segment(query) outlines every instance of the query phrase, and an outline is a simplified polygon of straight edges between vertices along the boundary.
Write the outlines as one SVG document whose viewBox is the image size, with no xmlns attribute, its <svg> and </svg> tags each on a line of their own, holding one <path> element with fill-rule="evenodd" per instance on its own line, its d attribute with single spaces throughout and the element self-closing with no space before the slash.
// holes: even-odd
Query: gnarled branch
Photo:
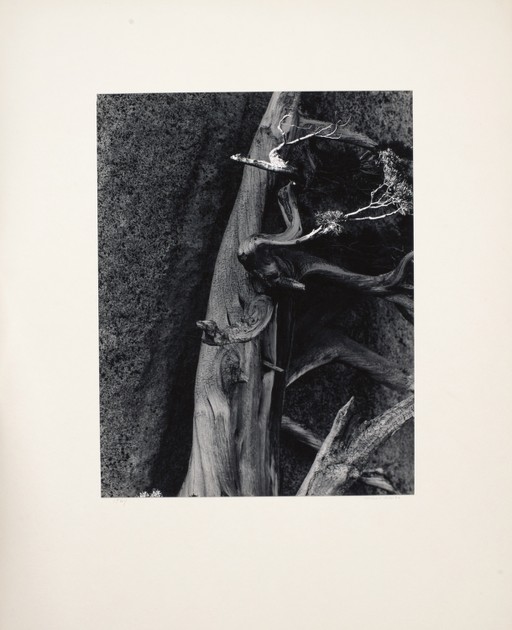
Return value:
<svg viewBox="0 0 512 630">
<path fill-rule="evenodd" d="M 358 479 L 362 476 L 366 464 L 373 451 L 405 424 L 409 420 L 414 417 L 414 397 L 411 395 L 382 414 L 362 424 L 347 441 L 345 435 L 353 398 L 338 412 L 330 432 L 321 447 L 308 474 L 304 480 L 297 494 L 302 495 L 327 495 L 342 494 Z"/>
<path fill-rule="evenodd" d="M 395 269 L 387 273 L 374 276 L 355 273 L 349 271 L 340 266 L 329 263 L 318 257 L 303 253 L 296 264 L 300 270 L 299 276 L 301 281 L 314 276 L 325 278 L 346 288 L 384 299 L 394 303 L 407 320 L 413 322 L 414 307 L 413 300 L 413 286 L 406 281 L 408 266 L 413 262 L 414 256 L 413 251 L 403 257 Z"/>
<path fill-rule="evenodd" d="M 310 430 L 297 423 L 286 416 L 283 416 L 281 427 L 282 431 L 294 438 L 299 442 L 309 447 L 314 451 L 318 452 L 322 445 L 322 440 L 318 437 Z M 358 480 L 366 485 L 380 489 L 392 494 L 398 494 L 396 490 L 386 477 L 383 468 L 365 469 Z"/>
<path fill-rule="evenodd" d="M 252 276 L 262 282 L 264 288 L 305 290 L 304 279 L 316 276 L 326 278 L 349 289 L 383 298 L 396 304 L 404 315 L 411 320 L 413 316 L 412 286 L 405 281 L 409 264 L 413 262 L 413 251 L 404 256 L 395 269 L 383 274 L 372 276 L 352 272 L 309 253 L 295 250 L 290 247 L 302 244 L 324 233 L 325 228 L 318 228 L 302 236 L 302 228 L 293 183 L 290 183 L 279 191 L 279 204 L 287 228 L 280 234 L 254 234 L 241 242 L 238 251 L 238 259 Z"/>
<path fill-rule="evenodd" d="M 287 383 L 289 385 L 308 372 L 321 366 L 335 361 L 343 363 L 367 373 L 373 380 L 395 390 L 402 391 L 413 391 L 413 378 L 404 372 L 392 362 L 345 335 L 339 328 L 330 327 L 321 330 L 313 337 L 309 341 L 306 346 L 292 356 Z"/>
<path fill-rule="evenodd" d="M 301 279 L 314 276 L 319 276 L 330 280 L 347 288 L 388 299 L 395 294 L 402 293 L 407 295 L 412 293 L 412 286 L 405 283 L 405 277 L 408 265 L 413 262 L 413 252 L 409 252 L 392 271 L 374 276 L 355 273 L 347 270 L 340 266 L 329 263 L 318 257 L 305 253 L 297 263 L 301 271 L 300 275 Z"/>
<path fill-rule="evenodd" d="M 276 234 L 255 234 L 241 242 L 238 251 L 238 259 L 254 278 L 258 279 L 266 289 L 277 287 L 283 289 L 305 290 L 305 285 L 294 276 L 294 268 L 283 259 L 275 255 L 275 248 L 286 248 L 303 243 L 319 235 L 323 229 L 316 229 L 306 235 L 302 235 L 302 227 L 293 182 L 280 189 L 278 196 L 279 205 L 286 227 L 282 233 Z"/>
<path fill-rule="evenodd" d="M 214 320 L 202 320 L 197 322 L 197 326 L 203 330 L 203 342 L 209 345 L 218 346 L 235 343 L 244 343 L 253 339 L 263 331 L 269 323 L 274 310 L 274 305 L 272 300 L 269 296 L 263 295 L 257 295 L 248 305 L 242 316 L 241 321 L 227 327 L 221 329 Z"/>
<path fill-rule="evenodd" d="M 325 231 L 323 228 L 317 228 L 306 235 L 302 235 L 302 225 L 296 199 L 295 188 L 295 184 L 292 182 L 279 190 L 278 195 L 278 201 L 282 217 L 285 223 L 286 227 L 282 233 L 272 234 L 258 234 L 252 235 L 241 243 L 238 252 L 238 257 L 241 262 L 247 262 L 251 255 L 255 255 L 258 249 L 262 248 L 262 246 L 272 246 L 287 247 L 292 246 L 306 242 Z"/>
</svg>

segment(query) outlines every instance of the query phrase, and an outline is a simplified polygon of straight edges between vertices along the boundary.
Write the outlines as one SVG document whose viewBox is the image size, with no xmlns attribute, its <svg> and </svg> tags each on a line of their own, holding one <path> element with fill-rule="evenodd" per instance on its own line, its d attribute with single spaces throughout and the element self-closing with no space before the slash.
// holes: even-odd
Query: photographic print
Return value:
<svg viewBox="0 0 512 630">
<path fill-rule="evenodd" d="M 10 630 L 330 629 L 385 630 L 504 630 L 511 622 L 511 508 L 510 428 L 512 348 L 508 286 L 510 282 L 508 171 L 512 100 L 509 65 L 511 3 L 323 3 L 133 2 L 3 2 L 0 9 L 3 30 L 0 288 L 3 543 L 0 627 Z"/>
<path fill-rule="evenodd" d="M 101 479 L 103 497 L 157 497 L 375 495 L 414 493 L 413 202 L 412 92 L 339 92 L 104 94 L 97 97 L 99 308 Z"/>
</svg>

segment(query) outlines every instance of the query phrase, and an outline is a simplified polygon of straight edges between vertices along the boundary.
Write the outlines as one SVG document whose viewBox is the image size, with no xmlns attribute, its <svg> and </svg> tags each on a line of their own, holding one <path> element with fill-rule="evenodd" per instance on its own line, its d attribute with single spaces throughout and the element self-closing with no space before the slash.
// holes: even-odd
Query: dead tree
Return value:
<svg viewBox="0 0 512 630">
<path fill-rule="evenodd" d="M 382 299 L 394 304 L 407 319 L 413 320 L 412 284 L 408 279 L 413 256 L 410 251 L 394 268 L 376 275 L 357 274 L 308 250 L 308 245 L 352 221 L 373 221 L 410 211 L 412 200 L 409 185 L 398 175 L 393 152 L 380 150 L 372 139 L 351 131 L 341 122 L 326 123 L 300 117 L 298 93 L 275 93 L 257 131 L 248 156 L 235 155 L 231 158 L 245 166 L 239 193 L 218 254 L 205 321 L 197 322 L 203 333 L 195 386 L 195 409 L 193 423 L 193 443 L 188 472 L 180 493 L 184 496 L 221 496 L 278 495 L 279 491 L 279 437 L 282 427 L 320 451 L 298 494 L 341 494 L 358 478 L 391 492 L 392 488 L 380 474 L 372 475 L 364 470 L 372 451 L 412 416 L 412 377 L 391 362 L 345 336 L 336 326 L 337 308 L 306 314 L 303 321 L 296 321 L 295 300 L 312 283 L 323 281 L 353 293 Z M 345 362 L 391 388 L 409 393 L 403 404 L 376 418 L 367 420 L 348 435 L 349 402 L 340 412 L 323 446 L 288 419 L 282 424 L 283 404 L 286 386 L 309 371 L 332 360 Z M 383 181 L 371 192 L 369 202 L 353 211 L 327 213 L 316 227 L 304 235 L 296 189 L 308 185 L 315 173 L 316 164 L 310 153 L 301 165 L 287 159 L 287 150 L 298 144 L 305 146 L 314 137 L 361 147 L 384 172 Z M 262 233 L 263 215 L 268 196 L 276 194 L 285 230 L 276 234 Z M 308 329 L 304 344 L 294 345 L 294 331 L 302 326 Z"/>
</svg>

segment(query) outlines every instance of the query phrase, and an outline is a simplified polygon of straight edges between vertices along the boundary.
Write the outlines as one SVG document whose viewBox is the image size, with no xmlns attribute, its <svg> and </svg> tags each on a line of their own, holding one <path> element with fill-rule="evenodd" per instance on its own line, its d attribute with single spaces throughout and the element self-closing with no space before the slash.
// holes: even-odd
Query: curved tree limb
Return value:
<svg viewBox="0 0 512 630">
<path fill-rule="evenodd" d="M 340 126 L 336 127 L 335 133 L 331 132 L 331 134 L 320 132 L 333 124 L 312 119 L 305 117 L 299 116 L 299 128 L 322 138 L 334 140 L 339 140 L 346 143 L 372 150 L 376 149 L 378 145 L 376 142 L 364 134 L 352 131 L 344 126 Z"/>
<path fill-rule="evenodd" d="M 397 267 L 389 272 L 373 276 L 351 272 L 340 266 L 329 263 L 318 257 L 295 251 L 292 256 L 297 259 L 293 268 L 299 268 L 299 280 L 303 281 L 308 278 L 320 277 L 325 278 L 345 288 L 384 299 L 397 305 L 400 311 L 409 321 L 413 320 L 414 307 L 413 300 L 413 287 L 406 280 L 408 266 L 413 262 L 414 254 L 410 252 L 402 258 Z"/>
<path fill-rule="evenodd" d="M 303 427 L 286 416 L 282 416 L 281 429 L 286 433 L 294 437 L 298 441 L 308 446 L 317 451 L 319 450 L 322 444 L 322 440 L 309 430 Z"/>
<path fill-rule="evenodd" d="M 277 196 L 282 217 L 285 224 L 285 229 L 282 233 L 268 236 L 283 243 L 295 239 L 302 235 L 302 225 L 296 201 L 295 186 L 292 181 L 288 185 L 280 189 Z"/>
<path fill-rule="evenodd" d="M 319 257 L 303 251 L 293 250 L 292 246 L 300 245 L 324 233 L 325 228 L 318 228 L 303 236 L 302 229 L 293 182 L 279 190 L 279 205 L 287 226 L 282 234 L 254 234 L 243 240 L 238 249 L 238 259 L 251 275 L 260 280 L 266 289 L 305 290 L 304 280 L 308 278 L 322 277 L 349 289 L 383 298 L 396 304 L 404 315 L 411 321 L 413 314 L 412 285 L 406 282 L 408 267 L 413 261 L 413 252 L 408 253 L 392 271 L 374 276 L 355 273 L 328 262 Z M 290 212 L 291 218 L 286 219 Z"/>
<path fill-rule="evenodd" d="M 295 193 L 295 185 L 291 182 L 279 190 L 278 195 L 278 201 L 282 216 L 286 226 L 285 230 L 281 233 L 273 234 L 255 234 L 246 239 L 241 243 L 237 253 L 239 261 L 250 266 L 252 257 L 256 256 L 266 246 L 271 246 L 288 247 L 297 245 L 308 241 L 325 231 L 324 228 L 318 228 L 305 235 L 302 235 L 302 226 Z"/>
<path fill-rule="evenodd" d="M 411 395 L 380 415 L 364 423 L 347 442 L 345 434 L 353 398 L 338 412 L 330 432 L 321 447 L 308 474 L 304 480 L 297 494 L 302 495 L 327 495 L 342 494 L 358 479 L 362 476 L 366 464 L 373 451 L 405 424 L 409 420 L 414 417 L 414 397 Z"/>
<path fill-rule="evenodd" d="M 334 361 L 340 362 L 351 366 L 366 373 L 375 381 L 395 390 L 402 391 L 412 391 L 414 386 L 412 377 L 404 372 L 392 362 L 345 335 L 339 328 L 331 327 L 320 330 L 299 352 L 295 352 L 292 356 L 287 383 L 289 385 L 311 370 Z"/>
<path fill-rule="evenodd" d="M 245 343 L 255 338 L 266 328 L 270 321 L 274 310 L 274 305 L 272 300 L 269 296 L 263 295 L 257 295 L 249 304 L 245 310 L 239 322 L 221 329 L 214 320 L 202 320 L 197 322 L 197 326 L 204 331 L 203 338 L 203 342 L 209 345 L 218 346 L 235 343 Z"/>
<path fill-rule="evenodd" d="M 333 264 L 329 263 L 318 257 L 307 254 L 303 255 L 300 264 L 300 280 L 313 276 L 321 276 L 350 289 L 381 297 L 387 298 L 398 293 L 408 294 L 412 292 L 412 287 L 404 282 L 408 265 L 413 262 L 413 252 L 409 252 L 392 271 L 374 276 L 355 273 Z"/>
</svg>

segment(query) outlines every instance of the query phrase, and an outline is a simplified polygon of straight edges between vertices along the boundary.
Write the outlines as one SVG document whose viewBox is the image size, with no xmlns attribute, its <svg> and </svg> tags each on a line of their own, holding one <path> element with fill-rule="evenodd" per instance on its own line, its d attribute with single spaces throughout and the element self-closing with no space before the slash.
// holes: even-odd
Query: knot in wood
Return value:
<svg viewBox="0 0 512 630">
<path fill-rule="evenodd" d="M 226 391 L 230 391 L 237 383 L 242 383 L 248 381 L 247 375 L 245 375 L 242 369 L 240 352 L 233 346 L 228 346 L 223 351 L 220 360 L 220 374 L 223 387 Z"/>
</svg>

